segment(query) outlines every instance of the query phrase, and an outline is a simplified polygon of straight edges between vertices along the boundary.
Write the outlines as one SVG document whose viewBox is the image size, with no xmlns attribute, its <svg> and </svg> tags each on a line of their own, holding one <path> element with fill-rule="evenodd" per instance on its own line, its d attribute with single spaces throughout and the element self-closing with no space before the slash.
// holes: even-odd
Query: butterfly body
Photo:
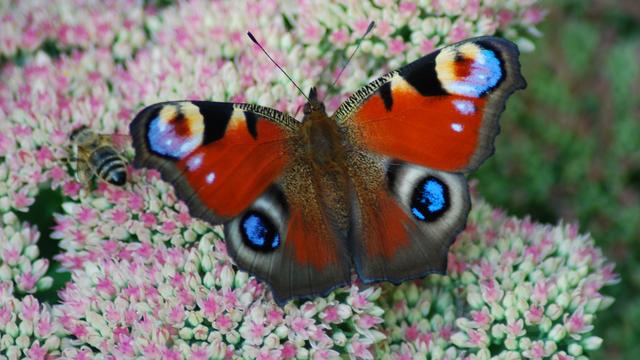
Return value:
<svg viewBox="0 0 640 360">
<path fill-rule="evenodd" d="M 165 180 L 174 184 L 178 196 L 186 202 L 193 215 L 215 224 L 224 224 L 227 249 L 237 265 L 270 285 L 276 302 L 282 303 L 290 299 L 322 295 L 351 281 L 353 270 L 364 283 L 387 281 L 396 283 L 446 270 L 448 248 L 465 225 L 470 203 L 465 174 L 477 168 L 493 151 L 493 142 L 499 130 L 498 117 L 508 96 L 525 85 L 519 69 L 517 47 L 508 41 L 491 37 L 467 40 L 441 49 L 372 82 L 352 95 L 330 117 L 312 88 L 302 122 L 272 109 L 255 105 L 194 101 L 178 101 L 151 105 L 140 112 L 130 126 L 136 153 L 135 165 L 159 169 Z"/>
</svg>

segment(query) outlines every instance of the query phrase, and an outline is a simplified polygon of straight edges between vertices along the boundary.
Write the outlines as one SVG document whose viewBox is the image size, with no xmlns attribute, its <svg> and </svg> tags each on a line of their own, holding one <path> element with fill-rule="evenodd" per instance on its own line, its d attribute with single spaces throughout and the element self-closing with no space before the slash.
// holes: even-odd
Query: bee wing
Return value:
<svg viewBox="0 0 640 360">
<path fill-rule="evenodd" d="M 127 134 L 117 133 L 112 134 L 99 134 L 97 135 L 101 143 L 106 144 L 111 144 L 117 151 L 121 152 L 125 151 L 131 142 L 131 136 Z"/>
<path fill-rule="evenodd" d="M 91 179 L 93 175 L 93 172 L 88 163 L 88 162 L 77 159 L 74 161 L 75 165 L 75 180 L 82 184 L 87 184 Z"/>
</svg>

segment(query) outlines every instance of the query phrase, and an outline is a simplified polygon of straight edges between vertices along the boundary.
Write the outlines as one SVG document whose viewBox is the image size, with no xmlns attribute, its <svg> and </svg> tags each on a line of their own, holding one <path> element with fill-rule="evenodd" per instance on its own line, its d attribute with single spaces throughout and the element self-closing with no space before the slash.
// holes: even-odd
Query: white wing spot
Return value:
<svg viewBox="0 0 640 360">
<path fill-rule="evenodd" d="M 213 172 L 211 172 L 207 174 L 205 179 L 208 184 L 212 184 L 214 182 L 215 178 L 215 173 Z"/>
<path fill-rule="evenodd" d="M 451 126 L 452 129 L 457 132 L 461 132 L 463 129 L 463 125 L 459 123 L 452 123 Z"/>
<path fill-rule="evenodd" d="M 198 169 L 201 165 L 202 163 L 203 157 L 202 153 L 197 155 L 189 159 L 187 163 L 187 167 L 189 171 L 193 171 Z"/>
<path fill-rule="evenodd" d="M 474 103 L 468 100 L 454 100 L 452 102 L 456 109 L 463 115 L 470 115 L 474 113 L 475 113 L 476 109 Z"/>
</svg>

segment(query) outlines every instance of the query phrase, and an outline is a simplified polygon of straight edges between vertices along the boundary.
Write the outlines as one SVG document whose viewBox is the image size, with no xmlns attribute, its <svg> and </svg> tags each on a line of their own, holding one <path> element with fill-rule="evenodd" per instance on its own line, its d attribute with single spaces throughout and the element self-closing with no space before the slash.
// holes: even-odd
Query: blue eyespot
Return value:
<svg viewBox="0 0 640 360">
<path fill-rule="evenodd" d="M 413 193 L 410 206 L 413 215 L 417 220 L 428 222 L 436 220 L 444 214 L 448 209 L 450 205 L 449 194 L 447 186 L 440 180 L 432 176 L 429 176 L 418 183 Z"/>
<path fill-rule="evenodd" d="M 202 136 L 194 135 L 183 136 L 178 134 L 175 129 L 175 125 L 164 122 L 159 115 L 150 121 L 147 135 L 148 139 L 149 149 L 153 152 L 159 155 L 169 157 L 177 160 L 181 159 L 190 153 L 198 146 L 202 143 Z"/>
<path fill-rule="evenodd" d="M 281 242 L 279 234 L 275 226 L 267 217 L 260 213 L 255 211 L 248 211 L 243 217 L 241 221 L 241 234 L 246 245 L 256 250 L 263 251 L 272 251 L 278 248 Z"/>
</svg>

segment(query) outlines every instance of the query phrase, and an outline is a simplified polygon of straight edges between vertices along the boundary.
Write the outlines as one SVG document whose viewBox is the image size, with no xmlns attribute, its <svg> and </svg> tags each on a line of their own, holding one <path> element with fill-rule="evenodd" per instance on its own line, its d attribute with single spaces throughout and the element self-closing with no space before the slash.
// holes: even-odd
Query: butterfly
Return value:
<svg viewBox="0 0 640 360">
<path fill-rule="evenodd" d="M 270 285 L 275 301 L 282 305 L 290 300 L 325 295 L 336 288 L 351 283 L 353 269 L 364 284 L 386 281 L 396 283 L 446 271 L 448 249 L 465 225 L 470 208 L 469 190 L 465 175 L 474 170 L 494 152 L 494 141 L 499 131 L 498 119 L 509 95 L 527 85 L 520 72 L 519 52 L 515 44 L 497 37 L 478 37 L 447 46 L 378 78 L 354 93 L 331 115 L 327 114 L 315 88 L 310 90 L 301 122 L 289 115 L 270 108 L 251 104 L 202 101 L 170 101 L 147 106 L 135 117 L 130 126 L 135 152 L 134 166 L 157 169 L 164 180 L 173 184 L 178 197 L 188 205 L 191 215 L 213 224 L 223 224 L 228 252 L 238 266 Z"/>
</svg>

